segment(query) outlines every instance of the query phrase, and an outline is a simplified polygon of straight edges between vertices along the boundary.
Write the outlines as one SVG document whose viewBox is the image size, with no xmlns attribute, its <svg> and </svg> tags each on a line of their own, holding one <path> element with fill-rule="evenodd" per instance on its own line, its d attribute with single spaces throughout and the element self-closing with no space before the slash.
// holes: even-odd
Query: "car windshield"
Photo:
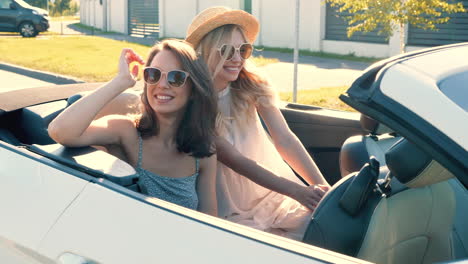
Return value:
<svg viewBox="0 0 468 264">
<path fill-rule="evenodd" d="M 439 83 L 440 90 L 451 100 L 468 113 L 468 88 L 465 83 L 468 83 L 468 72 L 463 72 L 458 74 L 450 76 Z"/>
<path fill-rule="evenodd" d="M 25 8 L 35 8 L 22 0 L 15 0 L 16 3 Z"/>
</svg>

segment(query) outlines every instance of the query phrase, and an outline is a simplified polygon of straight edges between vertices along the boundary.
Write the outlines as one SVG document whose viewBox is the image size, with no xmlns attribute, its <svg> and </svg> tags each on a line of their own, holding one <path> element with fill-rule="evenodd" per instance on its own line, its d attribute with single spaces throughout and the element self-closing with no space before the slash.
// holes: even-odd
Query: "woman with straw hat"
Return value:
<svg viewBox="0 0 468 264">
<path fill-rule="evenodd" d="M 255 40 L 259 31 L 259 23 L 255 17 L 241 10 L 235 10 L 225 7 L 211 7 L 198 14 L 189 26 L 186 39 L 206 61 L 211 72 L 215 88 L 218 92 L 218 104 L 220 113 L 217 126 L 219 136 L 216 141 L 218 160 L 217 185 L 218 209 L 219 215 L 229 220 L 256 228 L 296 239 L 301 239 L 311 212 L 308 208 L 313 209 L 329 187 L 319 170 L 298 139 L 290 130 L 276 103 L 276 96 L 266 79 L 255 72 L 248 60 L 253 50 L 252 44 Z M 304 186 L 288 165 L 288 164 L 312 186 Z M 265 121 L 271 140 L 262 126 L 259 116 Z"/>
</svg>

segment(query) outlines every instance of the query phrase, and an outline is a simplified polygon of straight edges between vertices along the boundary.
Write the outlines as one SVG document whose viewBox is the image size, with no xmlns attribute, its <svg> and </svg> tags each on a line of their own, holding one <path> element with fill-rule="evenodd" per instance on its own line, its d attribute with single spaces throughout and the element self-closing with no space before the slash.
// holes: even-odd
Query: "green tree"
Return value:
<svg viewBox="0 0 468 264">
<path fill-rule="evenodd" d="M 70 9 L 70 0 L 55 0 L 54 3 L 50 8 L 52 16 L 60 16 Z"/>
<path fill-rule="evenodd" d="M 46 9 L 47 5 L 47 0 L 26 0 L 24 1 L 31 5 L 35 7 L 37 7 L 41 8 Z"/>
<path fill-rule="evenodd" d="M 459 12 L 466 12 L 461 2 L 453 3 L 444 0 L 325 0 L 333 7 L 337 7 L 340 12 L 346 12 L 351 15 L 343 17 L 348 23 L 347 34 L 350 38 L 356 31 L 369 32 L 378 29 L 378 33 L 390 37 L 397 28 L 400 34 L 400 52 L 403 53 L 405 49 L 405 34 L 406 26 L 410 24 L 423 29 L 437 30 L 436 25 L 448 22 L 450 18 L 446 15 Z"/>
</svg>

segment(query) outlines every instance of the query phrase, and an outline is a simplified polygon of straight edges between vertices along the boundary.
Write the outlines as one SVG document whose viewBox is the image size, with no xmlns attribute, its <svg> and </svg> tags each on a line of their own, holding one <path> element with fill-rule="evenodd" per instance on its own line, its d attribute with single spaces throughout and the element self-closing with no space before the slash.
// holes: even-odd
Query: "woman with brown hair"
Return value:
<svg viewBox="0 0 468 264">
<path fill-rule="evenodd" d="M 219 215 L 223 218 L 259 229 L 297 239 L 301 239 L 312 210 L 327 190 L 329 186 L 314 162 L 298 139 L 290 130 L 276 103 L 277 97 L 266 79 L 257 73 L 248 60 L 253 50 L 252 44 L 255 40 L 259 31 L 259 24 L 256 18 L 241 10 L 234 10 L 224 7 L 211 7 L 201 12 L 194 18 L 187 31 L 186 41 L 192 44 L 208 64 L 215 88 L 218 92 L 218 105 L 221 118 L 217 125 L 219 136 L 216 141 L 218 159 L 217 190 Z M 305 186 L 294 173 L 291 167 L 312 186 Z M 269 136 L 261 124 L 259 114 L 268 128 Z"/>
<path fill-rule="evenodd" d="M 129 65 L 134 62 L 144 64 L 143 60 L 130 49 L 123 49 L 119 61 L 119 71 L 117 76 L 109 82 L 65 109 L 49 126 L 49 134 L 56 142 L 73 147 L 93 145 L 106 147 L 119 148 L 126 161 L 135 167 L 139 177 L 139 185 L 143 193 L 213 215 L 217 215 L 217 205 L 215 191 L 216 157 L 214 148 L 215 124 L 217 110 L 215 94 L 208 71 L 204 63 L 199 59 L 191 46 L 183 41 L 175 40 L 166 40 L 152 47 L 143 72 L 145 84 L 141 95 L 142 113 L 136 119 L 121 115 L 110 115 L 94 120 L 97 114 L 113 99 L 136 83 L 135 78 L 130 72 Z"/>
</svg>

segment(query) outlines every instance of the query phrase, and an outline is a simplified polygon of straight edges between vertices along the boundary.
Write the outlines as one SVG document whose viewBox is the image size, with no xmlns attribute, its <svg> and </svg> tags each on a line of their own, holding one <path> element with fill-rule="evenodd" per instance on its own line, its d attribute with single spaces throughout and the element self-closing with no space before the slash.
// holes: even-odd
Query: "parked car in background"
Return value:
<svg viewBox="0 0 468 264">
<path fill-rule="evenodd" d="M 35 37 L 41 32 L 47 31 L 49 27 L 49 16 L 46 10 L 32 6 L 22 0 L 0 0 L 0 31 L 11 32 L 19 32 L 24 37 Z"/>
<path fill-rule="evenodd" d="M 313 214 L 302 243 L 217 218 L 142 194 L 135 185 L 138 179 L 132 166 L 102 150 L 91 147 L 69 148 L 56 143 L 48 136 L 47 127 L 52 119 L 82 96 L 82 92 L 95 89 L 102 84 L 87 83 L 26 89 L 0 93 L 0 263 L 282 263 L 401 263 L 451 263 L 468 258 L 468 134 L 468 42 L 408 53 L 379 62 L 368 68 L 340 98 L 359 112 L 345 112 L 298 104 L 284 104 L 281 110 L 290 127 L 314 157 L 328 181 L 335 184 L 322 200 Z M 374 120 L 373 126 L 363 124 L 362 115 Z"/>
</svg>

